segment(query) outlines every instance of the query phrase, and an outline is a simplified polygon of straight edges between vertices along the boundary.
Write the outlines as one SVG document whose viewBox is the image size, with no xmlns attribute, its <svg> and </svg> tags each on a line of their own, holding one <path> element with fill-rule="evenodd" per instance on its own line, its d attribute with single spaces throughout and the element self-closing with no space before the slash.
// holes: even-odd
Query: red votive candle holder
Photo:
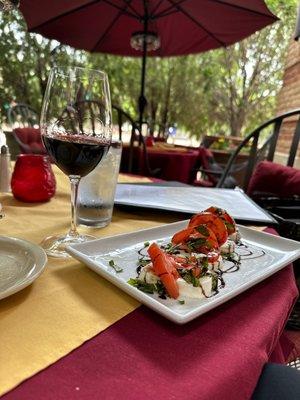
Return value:
<svg viewBox="0 0 300 400">
<path fill-rule="evenodd" d="M 49 157 L 47 155 L 29 154 L 20 154 L 17 158 L 12 176 L 11 185 L 12 192 L 15 198 L 24 202 L 44 202 L 49 200 L 55 194 L 56 184 L 54 173 L 53 173 Z"/>
</svg>

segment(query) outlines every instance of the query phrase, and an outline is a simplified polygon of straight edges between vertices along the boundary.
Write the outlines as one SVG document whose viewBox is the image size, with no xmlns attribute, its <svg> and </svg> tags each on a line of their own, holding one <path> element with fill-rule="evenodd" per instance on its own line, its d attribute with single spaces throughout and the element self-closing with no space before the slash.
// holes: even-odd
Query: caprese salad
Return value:
<svg viewBox="0 0 300 400">
<path fill-rule="evenodd" d="M 238 269 L 240 261 L 235 249 L 241 238 L 234 219 L 224 210 L 217 207 L 209 207 L 208 209 L 193 216 L 190 220 L 186 228 L 174 234 L 170 243 L 162 244 L 146 242 L 140 251 L 136 277 L 131 279 L 127 282 L 146 293 L 158 293 L 159 297 L 176 299 L 184 304 L 186 298 L 197 298 L 210 297 L 218 292 L 219 288 L 225 285 L 223 277 L 224 272 L 233 272 Z M 229 268 L 226 260 L 231 262 Z"/>
</svg>

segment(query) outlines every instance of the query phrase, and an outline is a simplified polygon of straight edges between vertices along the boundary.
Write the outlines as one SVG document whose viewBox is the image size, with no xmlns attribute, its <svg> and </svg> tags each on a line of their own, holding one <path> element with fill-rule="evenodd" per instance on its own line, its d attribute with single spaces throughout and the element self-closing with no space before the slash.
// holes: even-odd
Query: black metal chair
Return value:
<svg viewBox="0 0 300 400">
<path fill-rule="evenodd" d="M 145 140 L 137 124 L 129 114 L 116 105 L 112 105 L 113 112 L 115 112 L 118 129 L 119 136 L 119 140 L 123 141 L 124 129 L 124 125 L 125 123 L 129 124 L 129 133 L 130 137 L 129 144 L 129 155 L 128 160 L 129 161 L 125 160 L 127 165 L 121 164 L 122 170 L 131 173 L 135 172 L 136 173 L 144 174 L 148 176 L 158 176 L 160 172 L 160 168 L 154 169 L 151 168 Z M 133 161 L 137 161 L 136 163 Z"/>
<path fill-rule="evenodd" d="M 154 170 L 150 167 L 146 144 L 144 139 L 136 123 L 130 115 L 118 106 L 113 104 L 112 107 L 112 111 L 114 115 L 113 121 L 116 122 L 117 133 L 120 141 L 124 142 L 124 137 L 127 132 L 129 139 L 128 153 L 126 158 L 122 156 L 121 171 L 131 173 L 144 174 L 150 176 L 155 176 L 160 172 L 159 168 Z M 97 116 L 101 116 L 103 112 L 103 108 L 100 102 L 93 100 L 80 100 L 75 105 L 77 109 L 81 110 L 82 115 L 89 115 L 90 117 L 91 128 L 94 132 Z M 71 114 L 72 110 L 66 109 L 65 112 Z M 72 122 L 72 115 L 69 115 L 70 124 Z M 127 124 L 128 129 L 125 128 Z"/>
<path fill-rule="evenodd" d="M 8 121 L 12 129 L 19 128 L 39 127 L 39 117 L 37 112 L 30 106 L 26 104 L 22 103 L 17 103 L 9 108 L 7 114 Z"/>
<path fill-rule="evenodd" d="M 30 106 L 26 104 L 22 103 L 17 103 L 9 108 L 7 114 L 8 121 L 12 130 L 12 135 L 15 141 L 19 146 L 22 153 L 29 154 L 46 154 L 46 151 L 43 146 L 39 129 L 39 116 L 37 112 Z"/>
<path fill-rule="evenodd" d="M 258 162 L 265 160 L 272 162 L 274 161 L 276 147 L 283 121 L 291 117 L 298 117 L 296 125 L 290 145 L 286 166 L 293 168 L 299 145 L 300 133 L 300 109 L 296 109 L 280 115 L 268 121 L 257 128 L 246 137 L 233 153 L 230 158 L 223 173 L 216 186 L 220 188 L 224 187 L 226 180 L 237 157 L 245 146 L 250 143 L 250 150 L 243 181 L 242 189 L 250 195 L 256 203 L 273 215 L 278 223 L 277 230 L 281 236 L 300 241 L 300 196 L 292 194 L 292 189 L 288 198 L 276 195 L 276 193 L 267 193 L 256 191 L 252 188 L 250 194 L 248 190 L 250 181 L 253 174 L 255 174 L 255 168 L 259 169 L 261 164 Z M 287 327 L 294 329 L 300 330 L 300 306 L 299 299 L 288 321 Z M 259 140 L 262 136 L 264 131 L 269 127 L 273 127 L 272 131 L 265 138 L 260 148 L 259 146 Z M 300 260 L 296 260 L 294 264 L 294 270 L 298 282 L 300 280 L 299 269 Z M 268 175 L 264 178 L 266 188 L 268 185 Z M 278 179 L 276 183 L 280 188 L 280 183 Z M 295 192 L 299 190 L 295 187 Z M 296 169 L 294 173 L 298 173 Z"/>
<path fill-rule="evenodd" d="M 296 157 L 300 136 L 300 109 L 296 109 L 280 115 L 268 121 L 261 125 L 249 134 L 245 138 L 231 155 L 221 176 L 217 183 L 216 187 L 222 188 L 227 177 L 231 172 L 232 168 L 236 161 L 238 156 L 246 146 L 249 146 L 249 156 L 245 167 L 245 171 L 241 188 L 246 192 L 252 175 L 255 168 L 259 161 L 265 160 L 272 161 L 274 160 L 275 151 L 282 123 L 286 119 L 294 116 L 298 116 L 296 127 L 290 147 L 288 160 L 286 166 L 293 166 Z M 265 136 L 266 129 L 271 128 L 273 127 L 272 131 Z M 259 147 L 260 141 L 262 143 Z"/>
<path fill-rule="evenodd" d="M 293 187 L 288 196 L 281 195 L 279 176 L 272 174 L 274 180 L 273 185 L 279 191 L 268 192 L 267 187 L 270 186 L 271 175 L 271 171 L 265 175 L 262 185 L 265 190 L 256 190 L 253 186 L 253 179 L 263 166 L 262 160 L 268 160 L 271 168 L 273 165 L 275 169 L 277 164 L 273 163 L 275 154 L 276 147 L 283 121 L 292 117 L 297 117 L 295 130 L 290 145 L 286 166 L 281 168 L 293 167 L 299 146 L 300 132 L 300 109 L 296 109 L 280 115 L 268 121 L 257 128 L 247 136 L 232 154 L 221 177 L 217 183 L 216 187 L 222 188 L 234 164 L 237 157 L 245 146 L 250 144 L 249 156 L 245 170 L 242 188 L 254 201 L 273 215 L 278 222 L 277 230 L 279 231 L 280 235 L 300 241 L 300 203 L 299 188 Z M 266 128 L 274 128 L 266 136 L 262 137 Z M 263 144 L 259 148 L 259 141 L 263 137 Z M 292 170 L 298 174 L 298 169 Z M 251 180 L 251 189 L 249 184 Z M 295 195 L 292 193 L 295 189 Z"/>
<path fill-rule="evenodd" d="M 215 159 L 213 152 L 207 147 L 202 143 L 198 150 L 198 159 L 195 167 L 192 172 L 193 179 L 193 185 L 203 187 L 215 187 L 218 183 L 218 182 L 224 171 L 225 165 L 219 163 Z M 235 173 L 237 173 L 245 168 L 245 163 L 238 163 L 237 165 L 233 165 L 230 170 L 230 174 L 227 175 L 223 183 L 223 187 L 228 188 L 233 188 L 237 186 L 237 181 L 234 176 Z"/>
</svg>

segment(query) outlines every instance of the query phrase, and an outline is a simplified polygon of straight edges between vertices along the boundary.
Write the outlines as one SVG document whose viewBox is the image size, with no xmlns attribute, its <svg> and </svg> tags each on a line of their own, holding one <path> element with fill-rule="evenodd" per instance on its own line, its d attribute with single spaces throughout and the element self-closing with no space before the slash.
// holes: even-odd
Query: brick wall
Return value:
<svg viewBox="0 0 300 400">
<path fill-rule="evenodd" d="M 276 113 L 277 115 L 300 107 L 300 43 L 293 40 L 290 44 L 286 61 L 282 87 L 277 98 L 277 109 Z M 299 117 L 291 117 L 290 119 L 284 122 L 280 134 L 276 151 L 279 153 L 288 154 L 297 119 Z M 300 157 L 300 147 L 298 150 L 298 157 Z"/>
</svg>

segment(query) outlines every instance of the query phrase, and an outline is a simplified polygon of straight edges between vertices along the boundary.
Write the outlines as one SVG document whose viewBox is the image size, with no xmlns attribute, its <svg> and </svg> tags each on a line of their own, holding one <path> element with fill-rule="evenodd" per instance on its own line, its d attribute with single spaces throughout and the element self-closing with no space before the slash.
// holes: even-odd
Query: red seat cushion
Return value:
<svg viewBox="0 0 300 400">
<path fill-rule="evenodd" d="M 214 185 L 213 183 L 207 180 L 201 179 L 197 179 L 193 181 L 193 186 L 208 187 L 213 187 Z"/>
<path fill-rule="evenodd" d="M 19 144 L 23 153 L 47 154 L 42 142 L 40 130 L 35 128 L 16 128 L 15 130 L 14 128 L 14 133 L 18 139 L 19 140 Z"/>
<path fill-rule="evenodd" d="M 269 194 L 284 198 L 291 197 L 295 195 L 300 195 L 300 170 L 296 168 L 285 166 L 269 161 L 262 161 L 257 165 L 249 183 L 247 192 L 250 196 L 255 197 L 255 194 Z"/>
<path fill-rule="evenodd" d="M 153 147 L 155 142 L 154 138 L 152 136 L 148 136 L 147 138 L 146 136 L 145 144 L 146 142 L 146 146 L 151 147 Z"/>
</svg>

